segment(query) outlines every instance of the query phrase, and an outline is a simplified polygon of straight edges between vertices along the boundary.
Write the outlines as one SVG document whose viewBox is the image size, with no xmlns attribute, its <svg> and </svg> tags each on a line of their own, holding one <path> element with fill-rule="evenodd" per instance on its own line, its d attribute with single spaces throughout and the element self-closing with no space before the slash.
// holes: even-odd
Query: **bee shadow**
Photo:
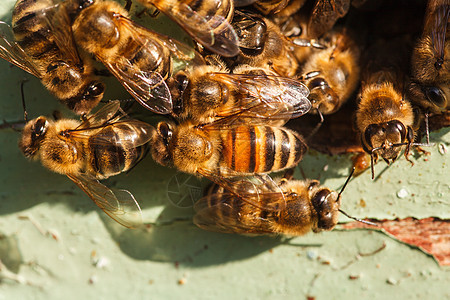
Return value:
<svg viewBox="0 0 450 300">
<path fill-rule="evenodd" d="M 283 243 L 284 238 L 278 237 L 257 236 L 253 237 L 204 231 L 198 228 L 192 223 L 193 209 L 180 209 L 168 204 L 161 213 L 156 224 L 147 224 L 144 229 L 130 230 L 122 227 L 106 217 L 102 218 L 105 223 L 105 227 L 119 246 L 123 253 L 134 259 L 172 263 L 186 267 L 197 268 L 229 262 L 243 260 L 267 251 Z"/>
</svg>

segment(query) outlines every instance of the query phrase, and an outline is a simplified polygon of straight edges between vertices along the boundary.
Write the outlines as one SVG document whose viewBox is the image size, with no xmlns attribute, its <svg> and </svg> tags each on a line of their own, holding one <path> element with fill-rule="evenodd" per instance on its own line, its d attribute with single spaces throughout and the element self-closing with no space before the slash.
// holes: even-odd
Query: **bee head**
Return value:
<svg viewBox="0 0 450 300">
<path fill-rule="evenodd" d="M 28 158 L 34 157 L 40 147 L 40 145 L 46 134 L 49 126 L 49 123 L 46 118 L 42 116 L 28 122 L 24 128 L 21 138 L 19 142 L 19 147 L 23 154 Z"/>
<path fill-rule="evenodd" d="M 317 228 L 315 231 L 327 230 L 331 230 L 337 224 L 338 220 L 339 211 L 340 205 L 340 201 L 338 193 L 327 188 L 320 188 L 313 196 L 311 201 L 316 212 L 318 216 Z"/>
<path fill-rule="evenodd" d="M 81 91 L 81 94 L 74 97 L 68 100 L 68 107 L 78 114 L 87 114 L 100 102 L 103 97 L 105 89 L 105 84 L 97 80 L 94 80 L 87 83 Z"/>
<path fill-rule="evenodd" d="M 233 26 L 237 34 L 239 42 L 239 47 L 243 54 L 250 57 L 256 56 L 262 53 L 267 39 L 267 26 L 263 19 L 255 15 L 249 14 L 240 13 L 236 13 L 233 20 Z"/>
<path fill-rule="evenodd" d="M 173 128 L 171 124 L 166 122 L 160 122 L 157 126 L 157 130 L 153 132 L 152 143 L 151 151 L 153 159 L 160 164 L 164 166 L 168 165 L 172 160 L 169 149 L 169 146 L 172 139 L 173 132 Z"/>
<path fill-rule="evenodd" d="M 323 114 L 330 114 L 335 112 L 339 107 L 339 97 L 334 90 L 330 87 L 328 83 L 324 78 L 320 77 L 316 77 L 310 81 L 307 85 L 310 90 L 309 100 L 310 100 L 313 107 L 317 109 Z"/>
<path fill-rule="evenodd" d="M 414 139 L 414 133 L 411 127 L 407 127 L 401 122 L 397 120 L 392 120 L 384 123 L 372 124 L 366 128 L 362 137 L 362 143 L 364 148 L 369 154 L 373 155 L 375 151 L 384 159 L 388 161 L 396 159 L 402 149 L 399 145 L 405 145 L 405 141 L 410 142 Z"/>
</svg>

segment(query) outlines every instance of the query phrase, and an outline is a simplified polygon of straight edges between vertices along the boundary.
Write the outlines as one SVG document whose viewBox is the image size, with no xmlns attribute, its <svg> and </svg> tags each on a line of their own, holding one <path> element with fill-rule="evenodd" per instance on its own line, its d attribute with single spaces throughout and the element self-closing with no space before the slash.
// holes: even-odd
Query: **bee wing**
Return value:
<svg viewBox="0 0 450 300">
<path fill-rule="evenodd" d="M 216 14 L 220 6 L 225 4 L 218 0 L 209 2 L 216 2 L 217 9 L 204 10 L 213 14 L 209 15 L 205 15 L 200 11 L 184 2 L 193 2 L 191 1 L 178 1 L 176 7 L 173 5 L 167 8 L 163 6 L 155 4 L 156 7 L 167 15 L 176 22 L 192 37 L 210 50 L 222 56 L 228 57 L 232 57 L 239 54 L 238 39 L 237 35 L 231 24 L 227 21 L 226 16 Z M 220 10 L 227 13 L 226 9 Z"/>
<path fill-rule="evenodd" d="M 295 118 L 307 113 L 311 108 L 311 104 L 308 99 L 309 89 L 302 83 L 296 80 L 288 78 L 272 75 L 247 75 L 241 74 L 209 73 L 210 79 L 222 82 L 226 82 L 228 86 L 234 86 L 239 97 L 236 97 L 239 102 L 232 105 L 225 105 L 218 113 L 218 118 L 237 118 L 253 124 L 258 123 L 268 124 L 268 121 L 273 120 L 277 121 Z"/>
<path fill-rule="evenodd" d="M 168 114 L 172 112 L 173 105 L 170 91 L 162 75 L 154 71 L 145 72 L 139 69 L 130 62 L 124 59 L 114 62 L 108 62 L 102 61 L 105 65 L 135 99 L 144 107 L 158 114 Z M 155 50 L 148 41 L 152 39 L 162 44 L 170 50 L 171 55 L 174 59 L 174 71 L 184 68 L 192 64 L 199 64 L 203 63 L 203 59 L 191 48 L 178 42 L 140 26 L 124 16 L 119 16 L 121 24 L 131 32 L 134 39 L 139 43 L 142 48 L 147 49 L 147 53 L 151 53 Z"/>
<path fill-rule="evenodd" d="M 0 21 L 0 56 L 4 59 L 38 78 L 42 78 L 42 75 L 40 71 L 38 66 L 33 62 L 32 58 L 28 56 L 15 40 L 13 32 L 11 28 L 7 23 Z"/>
<path fill-rule="evenodd" d="M 106 104 L 95 113 L 87 117 L 76 129 L 77 130 L 81 129 L 85 129 L 104 124 L 113 120 L 120 108 L 120 101 L 116 100 L 112 101 L 111 101 Z"/>
<path fill-rule="evenodd" d="M 113 123 L 107 123 L 98 127 L 89 127 L 81 129 L 77 129 L 69 131 L 70 134 L 73 139 L 88 139 L 91 146 L 115 146 L 119 147 L 123 145 L 128 147 L 131 145 L 134 147 L 142 146 L 151 140 L 151 133 L 155 128 L 151 125 L 138 120 L 131 119 L 129 120 L 118 121 Z M 117 134 L 112 128 L 122 123 L 127 125 L 128 129 L 125 133 L 119 136 Z M 93 135 L 92 130 L 98 130 Z"/>
<path fill-rule="evenodd" d="M 142 72 L 141 70 L 137 70 L 134 72 L 123 72 L 123 64 L 109 63 L 104 62 L 104 64 L 134 98 L 145 108 L 159 114 L 168 114 L 172 112 L 173 105 L 170 91 L 166 83 L 160 74 L 156 72 Z M 128 68 L 134 69 L 132 64 L 128 62 Z"/>
<path fill-rule="evenodd" d="M 450 6 L 447 0 L 446 4 L 439 3 L 444 1 L 439 1 L 436 0 L 432 1 L 428 1 L 427 12 L 424 27 L 424 34 L 430 34 L 433 44 L 436 57 L 443 59 L 444 55 L 445 43 L 447 28 L 450 12 Z"/>
<path fill-rule="evenodd" d="M 198 173 L 207 178 L 216 184 L 224 188 L 228 192 L 241 199 L 251 205 L 262 209 L 271 211 L 278 210 L 286 203 L 286 198 L 291 196 L 283 191 L 273 180 L 270 176 L 265 174 L 243 177 L 225 178 L 210 171 L 203 169 L 199 169 Z M 234 172 L 231 169 L 230 172 Z"/>
<path fill-rule="evenodd" d="M 142 225 L 142 217 L 139 205 L 132 194 L 128 191 L 124 190 L 116 190 L 114 191 L 102 184 L 96 179 L 94 177 L 84 174 L 75 175 L 71 174 L 66 175 L 81 188 L 94 202 L 101 209 L 109 216 L 123 226 L 130 228 L 136 228 Z"/>
<path fill-rule="evenodd" d="M 310 19 L 308 23 L 307 30 L 309 37 L 314 38 L 320 37 L 324 33 L 329 31 L 334 25 L 338 18 L 342 17 L 348 12 L 350 5 L 350 0 L 317 0 L 312 12 Z"/>
<path fill-rule="evenodd" d="M 82 61 L 79 55 L 74 39 L 72 31 L 72 24 L 66 7 L 68 3 L 64 3 L 59 0 L 53 0 L 54 4 L 36 13 L 35 17 L 37 21 L 45 22 L 51 32 L 53 38 L 65 62 L 69 62 L 75 65 L 81 65 Z"/>
<path fill-rule="evenodd" d="M 205 196 L 196 202 L 195 206 L 196 214 L 194 215 L 193 222 L 199 227 L 206 230 L 225 233 L 256 234 L 272 233 L 270 221 L 262 217 L 250 210 L 243 211 L 239 209 L 246 203 L 233 194 L 224 192 Z"/>
</svg>

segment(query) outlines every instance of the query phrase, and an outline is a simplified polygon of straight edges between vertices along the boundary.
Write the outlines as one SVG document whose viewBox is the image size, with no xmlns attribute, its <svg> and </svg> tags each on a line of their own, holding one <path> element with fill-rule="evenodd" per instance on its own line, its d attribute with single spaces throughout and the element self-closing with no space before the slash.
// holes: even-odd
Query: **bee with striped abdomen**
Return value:
<svg viewBox="0 0 450 300">
<path fill-rule="evenodd" d="M 279 76 L 271 70 L 253 67 L 246 65 L 241 65 L 235 69 L 233 74 L 229 74 L 223 67 L 210 65 L 191 68 L 188 72 L 182 71 L 174 75 L 169 82 L 169 86 L 173 86 L 172 95 L 180 101 L 177 117 L 183 120 L 214 120 L 238 114 L 240 118 L 235 120 L 244 123 L 260 122 L 259 118 L 270 119 L 270 126 L 277 120 L 283 124 L 289 119 L 295 118 L 304 114 L 310 110 L 311 105 L 307 97 L 309 92 L 305 85 L 295 80 Z"/>
<path fill-rule="evenodd" d="M 180 171 L 206 177 L 216 182 L 223 178 L 273 172 L 294 167 L 302 158 L 307 149 L 302 137 L 293 131 L 282 127 L 259 125 L 227 124 L 223 118 L 206 124 L 187 121 L 177 126 L 166 122 L 160 122 L 152 140 L 152 157 L 159 163 L 163 165 L 172 165 Z"/>
<path fill-rule="evenodd" d="M 98 80 L 94 73 L 91 61 L 86 57 L 80 55 L 74 43 L 71 29 L 71 25 L 66 4 L 55 5 L 53 0 L 18 0 L 15 5 L 12 18 L 12 29 L 5 22 L 0 22 L 0 57 L 5 59 L 40 79 L 42 83 L 50 92 L 77 114 L 86 114 L 102 100 L 105 88 L 104 84 Z"/>
<path fill-rule="evenodd" d="M 108 69 L 140 104 L 156 113 L 167 114 L 172 113 L 172 98 L 168 87 L 165 81 L 174 73 L 191 65 L 204 64 L 203 59 L 190 47 L 167 37 L 142 27 L 129 19 L 127 11 L 116 2 L 112 1 L 96 1 L 92 0 L 85 4 L 76 16 L 72 27 L 76 43 L 82 48 L 93 55 L 105 65 Z M 72 0 L 80 2 L 84 0 Z"/>
<path fill-rule="evenodd" d="M 359 79 L 360 69 L 359 65 L 360 53 L 359 47 L 346 28 L 342 28 L 328 33 L 317 42 L 325 46 L 325 49 L 317 50 L 310 55 L 301 69 L 301 81 L 309 88 L 310 92 L 309 98 L 314 109 L 313 112 L 317 112 L 322 115 L 335 113 L 350 97 L 356 89 L 359 83 Z"/>
<path fill-rule="evenodd" d="M 225 57 L 231 57 L 237 55 L 239 51 L 237 37 L 236 33 L 230 23 L 233 17 L 234 9 L 234 4 L 233 0 L 184 0 L 180 1 L 168 0 L 139 0 L 144 6 L 149 7 L 153 6 L 179 24 L 191 37 L 204 46 L 215 53 Z"/>
<path fill-rule="evenodd" d="M 331 230 L 336 226 L 340 212 L 347 216 L 340 208 L 341 195 L 351 175 L 350 175 L 339 193 L 328 188 L 320 186 L 320 182 L 316 180 L 294 180 L 286 177 L 276 181 L 271 180 L 268 176 L 259 178 L 259 182 L 255 183 L 248 180 L 237 180 L 230 190 L 215 184 L 208 189 L 205 196 L 196 202 L 195 209 L 194 223 L 199 227 L 206 230 L 227 233 L 258 235 L 266 234 L 271 235 L 283 235 L 294 236 L 303 235 L 311 231 L 318 232 Z M 351 217 L 356 220 L 374 225 L 374 224 Z"/>
<path fill-rule="evenodd" d="M 405 158 L 409 161 L 408 155 L 410 148 L 414 141 L 418 123 L 411 104 L 405 94 L 408 79 L 406 74 L 409 49 L 409 39 L 399 38 L 388 41 L 379 40 L 366 51 L 365 67 L 363 67 L 361 88 L 356 116 L 356 126 L 359 132 L 362 146 L 365 151 L 371 155 L 372 174 L 373 178 L 373 162 L 380 156 L 388 163 L 395 161 L 401 151 L 405 148 Z"/>
<path fill-rule="evenodd" d="M 26 157 L 39 159 L 44 166 L 54 172 L 66 175 L 80 187 L 102 210 L 119 223 L 127 227 L 138 227 L 142 221 L 139 206 L 131 193 L 125 190 L 114 191 L 103 185 L 98 180 L 107 178 L 129 170 L 141 160 L 148 150 L 146 143 L 150 140 L 154 127 L 138 120 L 128 119 L 120 120 L 121 116 L 115 116 L 120 108 L 118 100 L 106 105 L 95 114 L 88 117 L 82 122 L 70 119 L 50 120 L 42 116 L 27 122 L 19 142 L 19 147 Z"/>
</svg>

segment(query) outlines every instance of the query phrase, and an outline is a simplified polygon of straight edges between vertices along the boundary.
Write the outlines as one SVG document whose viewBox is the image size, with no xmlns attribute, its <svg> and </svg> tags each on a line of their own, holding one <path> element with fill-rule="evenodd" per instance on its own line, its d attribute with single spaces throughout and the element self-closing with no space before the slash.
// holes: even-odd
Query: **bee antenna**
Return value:
<svg viewBox="0 0 450 300">
<path fill-rule="evenodd" d="M 21 87 L 20 85 L 21 93 L 22 102 L 24 113 L 24 118 L 26 123 L 28 123 L 28 115 L 26 109 L 25 99 L 24 92 L 24 84 L 29 80 L 25 79 L 21 81 Z"/>
<path fill-rule="evenodd" d="M 356 221 L 369 225 L 376 226 L 378 227 L 379 225 L 375 223 L 368 221 L 357 218 L 349 215 L 342 210 L 340 208 L 339 211 L 340 212 L 347 217 Z"/>
<path fill-rule="evenodd" d="M 340 200 L 341 195 L 346 187 L 355 171 L 355 167 L 353 167 L 352 170 L 346 180 L 338 195 L 336 202 Z"/>
</svg>

